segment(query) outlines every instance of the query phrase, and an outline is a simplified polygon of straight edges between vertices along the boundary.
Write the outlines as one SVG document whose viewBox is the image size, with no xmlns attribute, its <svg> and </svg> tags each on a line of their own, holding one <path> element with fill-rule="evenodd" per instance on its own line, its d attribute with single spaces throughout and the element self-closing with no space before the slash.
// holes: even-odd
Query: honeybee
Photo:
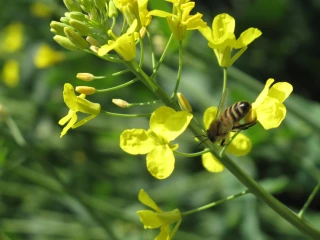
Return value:
<svg viewBox="0 0 320 240">
<path fill-rule="evenodd" d="M 234 104 L 229 107 L 222 113 L 221 109 L 225 102 L 226 94 L 221 98 L 219 105 L 216 117 L 211 123 L 209 129 L 207 129 L 207 135 L 209 140 L 214 143 L 221 141 L 221 146 L 224 146 L 229 133 L 247 129 L 255 124 L 256 120 L 251 122 L 243 123 L 239 122 L 248 114 L 252 107 L 250 103 L 245 101 L 238 102 Z"/>
</svg>

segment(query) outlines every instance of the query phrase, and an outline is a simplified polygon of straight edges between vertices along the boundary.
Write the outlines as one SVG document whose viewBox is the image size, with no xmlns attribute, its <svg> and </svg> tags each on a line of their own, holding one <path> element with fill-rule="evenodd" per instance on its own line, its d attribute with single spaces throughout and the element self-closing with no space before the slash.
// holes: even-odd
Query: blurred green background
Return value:
<svg viewBox="0 0 320 240">
<path fill-rule="evenodd" d="M 17 0 L 9 4 L 1 1 L 0 65 L 1 69 L 0 90 L 0 240 L 32 239 L 37 240 L 66 239 L 112 239 L 112 232 L 120 239 L 153 239 L 159 230 L 144 230 L 135 212 L 146 208 L 136 198 L 141 187 L 146 190 L 164 211 L 178 208 L 183 212 L 239 192 L 245 189 L 227 170 L 218 174 L 209 173 L 202 167 L 201 158 L 185 158 L 177 156 L 175 172 L 168 179 L 160 181 L 153 178 L 148 172 L 145 165 L 145 156 L 134 156 L 124 153 L 119 146 L 119 134 L 127 128 L 148 128 L 148 119 L 125 119 L 101 115 L 81 127 L 70 131 L 63 138 L 59 138 L 62 127 L 57 123 L 68 111 L 62 99 L 63 83 L 68 82 L 74 85 L 87 85 L 74 77 L 79 72 L 87 72 L 97 75 L 106 75 L 123 69 L 123 66 L 107 62 L 85 53 L 66 51 L 53 41 L 49 25 L 52 20 L 58 21 L 66 10 L 61 0 L 38 1 Z M 244 170 L 273 193 L 276 197 L 294 211 L 299 211 L 319 180 L 320 152 L 320 106 L 319 102 L 320 76 L 318 71 L 320 34 L 317 19 L 320 9 L 320 1 L 256 0 L 231 1 L 196 1 L 196 10 L 204 14 L 204 18 L 210 25 L 215 15 L 225 12 L 236 18 L 236 36 L 249 27 L 258 27 L 264 34 L 254 42 L 229 71 L 229 104 L 241 100 L 254 101 L 268 78 L 290 82 L 294 88 L 294 94 L 284 103 L 287 107 L 287 116 L 280 128 L 264 132 L 261 126 L 256 126 L 245 132 L 253 140 L 253 150 L 247 157 L 232 157 Z M 211 209 L 190 216 L 183 220 L 175 239 L 244 239 L 248 240 L 281 239 L 308 239 L 253 196 L 248 195 Z M 220 96 L 222 75 L 212 51 L 199 33 L 193 31 L 185 41 L 184 66 L 180 90 L 188 98 L 199 121 L 206 107 L 217 105 Z M 131 102 L 156 100 L 141 83 L 137 83 L 119 91 L 90 95 L 90 101 L 99 102 L 106 111 L 124 113 L 149 113 L 155 106 L 136 107 L 121 109 L 111 103 L 112 98 L 121 98 Z M 177 69 L 177 49 L 173 45 L 158 76 L 158 80 L 168 93 L 172 92 Z M 165 21 L 157 19 L 151 29 L 160 52 L 168 36 L 168 28 Z M 93 81 L 88 84 L 97 88 L 107 88 L 132 80 L 130 74 L 119 77 Z M 318 193 L 305 216 L 318 229 L 320 225 L 320 197 Z M 179 151 L 194 152 L 201 150 L 192 140 L 192 132 L 185 132 L 179 140 Z M 34 61 L 40 51 L 52 61 L 42 65 Z M 150 7 L 170 7 L 161 1 L 150 0 Z M 10 32 L 17 34 L 14 41 L 6 39 Z M 21 32 L 21 44 L 14 45 L 19 37 Z M 149 60 L 144 67 L 150 72 Z"/>
</svg>

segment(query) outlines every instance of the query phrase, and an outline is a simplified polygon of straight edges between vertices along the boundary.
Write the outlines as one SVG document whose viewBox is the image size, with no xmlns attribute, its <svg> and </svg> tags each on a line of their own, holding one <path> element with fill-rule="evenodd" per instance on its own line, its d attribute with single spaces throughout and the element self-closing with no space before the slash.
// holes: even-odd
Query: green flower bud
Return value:
<svg viewBox="0 0 320 240">
<path fill-rule="evenodd" d="M 81 34 L 81 35 L 85 36 L 89 35 L 90 31 L 89 27 L 84 23 L 80 21 L 72 19 L 69 22 L 71 26 Z"/>
<path fill-rule="evenodd" d="M 73 51 L 80 50 L 72 43 L 71 42 L 67 37 L 66 37 L 58 35 L 57 35 L 52 38 L 61 46 L 69 50 Z"/>
<path fill-rule="evenodd" d="M 71 0 L 63 0 L 63 1 L 65 5 L 69 11 L 81 12 L 81 9 L 79 3 L 75 1 Z"/>
<path fill-rule="evenodd" d="M 118 16 L 118 12 L 116 7 L 113 1 L 111 0 L 109 1 L 108 10 L 108 17 L 111 18 L 116 17 Z"/>
<path fill-rule="evenodd" d="M 83 49 L 87 48 L 89 44 L 86 40 L 81 37 L 81 35 L 76 32 L 70 27 L 66 27 L 65 26 L 64 31 L 68 39 L 76 46 L 81 49 Z"/>
<path fill-rule="evenodd" d="M 86 21 L 87 19 L 86 20 L 86 15 L 80 12 L 70 12 L 69 16 L 72 20 L 73 19 L 80 21 Z"/>
<path fill-rule="evenodd" d="M 55 35 L 59 35 L 59 34 L 55 29 L 51 28 L 50 27 L 50 32 L 51 32 Z"/>
<path fill-rule="evenodd" d="M 68 17 L 61 17 L 60 20 L 60 22 L 67 24 L 69 24 L 70 18 Z"/>
<path fill-rule="evenodd" d="M 100 43 L 98 42 L 99 41 L 94 38 L 90 36 L 87 36 L 86 40 L 92 45 L 98 47 L 100 47 Z"/>
<path fill-rule="evenodd" d="M 54 21 L 53 20 L 50 24 L 50 27 L 56 31 L 57 33 L 54 34 L 59 35 L 65 36 L 64 29 L 64 27 L 68 27 L 68 25 L 60 22 Z"/>
<path fill-rule="evenodd" d="M 79 0 L 81 8 L 86 12 L 88 12 L 88 13 L 92 11 L 92 4 L 91 0 Z"/>
<path fill-rule="evenodd" d="M 104 0 L 93 0 L 95 4 L 95 5 L 98 9 L 102 11 L 105 10 L 106 4 L 105 6 L 106 1 Z"/>
</svg>

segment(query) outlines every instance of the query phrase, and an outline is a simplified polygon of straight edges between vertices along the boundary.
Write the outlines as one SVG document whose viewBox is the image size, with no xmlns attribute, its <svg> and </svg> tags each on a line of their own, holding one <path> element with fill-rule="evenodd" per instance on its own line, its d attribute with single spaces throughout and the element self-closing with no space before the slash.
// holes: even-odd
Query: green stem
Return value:
<svg viewBox="0 0 320 240">
<path fill-rule="evenodd" d="M 309 197 L 307 201 L 304 205 L 300 212 L 299 213 L 298 215 L 301 219 L 303 216 L 303 215 L 307 209 L 317 193 L 320 189 L 320 179 L 318 183 L 316 186 Z"/>
<path fill-rule="evenodd" d="M 210 149 L 205 149 L 205 150 L 195 153 L 184 153 L 176 151 L 173 151 L 175 154 L 186 157 L 193 157 L 200 156 L 206 153 L 210 152 Z"/>
<path fill-rule="evenodd" d="M 143 40 L 140 35 L 139 33 L 140 48 L 140 59 L 139 66 L 142 67 L 144 60 L 144 47 Z"/>
<path fill-rule="evenodd" d="M 169 48 L 171 42 L 173 38 L 173 34 L 171 34 L 171 35 L 164 50 L 160 59 L 158 63 L 154 69 L 153 68 L 153 72 L 150 78 L 151 80 L 155 80 L 154 79 L 159 68 L 162 63 L 163 62 Z"/>
<path fill-rule="evenodd" d="M 237 131 L 231 138 L 225 146 L 224 146 L 219 155 L 220 155 L 221 158 L 223 156 L 225 151 L 226 151 L 227 148 L 235 138 L 241 131 Z"/>
<path fill-rule="evenodd" d="M 223 70 L 223 85 L 222 94 L 223 96 L 225 92 L 227 87 L 227 67 L 224 67 Z"/>
<path fill-rule="evenodd" d="M 214 202 L 198 208 L 185 212 L 181 213 L 182 216 L 190 215 L 191 214 L 205 210 L 218 205 L 226 202 L 237 198 L 244 195 L 248 194 L 250 191 L 247 189 L 237 194 L 233 195 L 221 200 Z"/>
<path fill-rule="evenodd" d="M 154 46 L 152 42 L 152 38 L 149 31 L 147 29 L 147 35 L 149 42 L 149 44 L 151 51 L 152 67 L 152 68 L 154 72 L 156 64 L 155 55 Z"/>
<path fill-rule="evenodd" d="M 19 129 L 15 122 L 10 116 L 6 116 L 6 123 L 13 137 L 19 146 L 21 146 L 21 147 L 26 145 L 26 142 Z"/>
<path fill-rule="evenodd" d="M 155 104 L 162 102 L 160 100 L 156 100 L 154 101 L 145 102 L 139 103 L 128 103 L 127 108 L 135 106 L 141 106 Z"/>
<path fill-rule="evenodd" d="M 249 191 L 266 204 L 282 217 L 285 219 L 302 232 L 311 237 L 315 239 L 320 239 L 320 231 L 311 226 L 309 223 L 300 218 L 279 201 L 270 194 L 263 188 L 253 179 L 249 176 L 236 164 L 227 156 L 221 157 L 223 158 L 218 157 L 219 149 L 218 147 L 209 141 L 204 142 L 205 147 L 210 149 L 215 156 L 241 183 L 247 187 Z M 180 109 L 178 104 L 172 101 L 166 93 L 141 70 L 135 62 L 127 62 L 127 66 L 132 72 L 134 74 L 166 105 L 176 110 Z M 189 129 L 193 132 L 195 136 L 203 136 L 203 130 L 196 122 L 192 121 L 189 126 Z M 204 141 L 206 137 L 200 137 L 199 141 Z"/>
<path fill-rule="evenodd" d="M 181 77 L 182 69 L 182 61 L 183 63 L 182 58 L 183 54 L 182 41 L 179 41 L 179 64 L 177 78 L 175 86 L 173 93 L 171 97 L 173 99 L 175 98 L 179 87 Z"/>
<path fill-rule="evenodd" d="M 104 89 L 97 89 L 96 91 L 97 93 L 108 92 L 117 90 L 128 86 L 138 81 L 140 79 L 136 78 L 132 80 L 131 80 L 126 83 L 119 85 L 115 87 Z"/>
<path fill-rule="evenodd" d="M 101 113 L 103 113 L 110 116 L 122 117 L 126 118 L 130 118 L 145 117 L 150 117 L 151 115 L 151 113 L 143 114 L 124 114 L 114 113 L 102 110 L 101 109 Z"/>
</svg>

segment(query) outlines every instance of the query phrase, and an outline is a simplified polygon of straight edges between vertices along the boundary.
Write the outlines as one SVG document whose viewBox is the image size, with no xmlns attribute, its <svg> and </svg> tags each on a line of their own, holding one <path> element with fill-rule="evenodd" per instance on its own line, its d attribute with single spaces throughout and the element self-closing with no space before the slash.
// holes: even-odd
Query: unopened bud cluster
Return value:
<svg viewBox="0 0 320 240">
<path fill-rule="evenodd" d="M 80 50 L 91 49 L 91 46 L 98 47 L 106 43 L 110 39 L 106 33 L 110 28 L 109 19 L 117 15 L 113 2 L 109 0 L 65 0 L 63 1 L 69 12 L 65 12 L 65 16 L 60 18 L 60 22 L 52 21 L 50 25 L 50 31 L 55 34 L 54 39 L 58 44 L 67 49 L 73 51 Z"/>
</svg>

